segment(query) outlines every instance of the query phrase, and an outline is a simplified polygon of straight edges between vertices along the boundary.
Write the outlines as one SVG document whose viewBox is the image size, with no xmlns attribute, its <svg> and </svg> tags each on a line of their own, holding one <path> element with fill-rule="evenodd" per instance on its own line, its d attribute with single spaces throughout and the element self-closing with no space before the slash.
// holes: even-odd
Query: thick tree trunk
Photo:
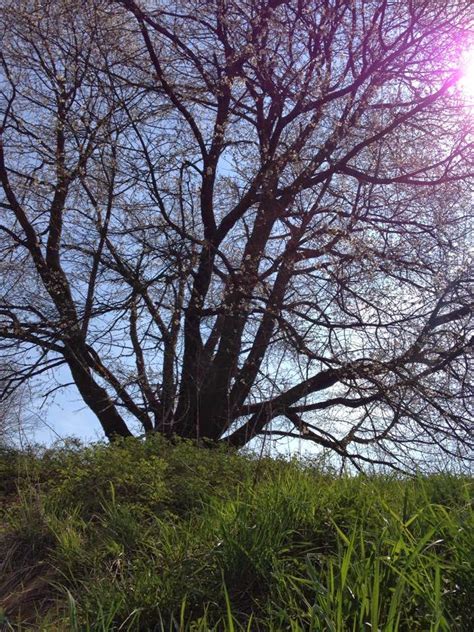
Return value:
<svg viewBox="0 0 474 632">
<path fill-rule="evenodd" d="M 66 359 L 75 383 L 81 395 L 85 402 L 96 415 L 108 439 L 113 440 L 119 437 L 127 437 L 132 435 L 125 422 L 104 388 L 99 385 L 93 378 L 89 368 L 80 359 L 77 355 L 69 351 L 66 355 Z"/>
</svg>

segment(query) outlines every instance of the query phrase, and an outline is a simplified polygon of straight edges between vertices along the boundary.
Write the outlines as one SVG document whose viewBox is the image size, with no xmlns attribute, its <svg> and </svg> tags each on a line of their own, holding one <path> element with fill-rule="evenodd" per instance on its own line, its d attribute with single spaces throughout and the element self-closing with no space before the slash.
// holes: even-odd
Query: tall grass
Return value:
<svg viewBox="0 0 474 632">
<path fill-rule="evenodd" d="M 258 464 L 253 458 L 218 449 L 205 449 L 183 441 L 171 444 L 158 437 L 145 443 L 131 439 L 113 446 L 80 447 L 75 444 L 37 454 L 11 454 L 0 460 L 3 482 L 0 545 L 0 624 L 17 630 L 128 631 L 329 631 L 471 631 L 474 627 L 470 601 L 474 593 L 472 479 L 440 475 L 415 479 L 386 476 L 339 478 L 315 465 L 266 459 Z"/>
</svg>

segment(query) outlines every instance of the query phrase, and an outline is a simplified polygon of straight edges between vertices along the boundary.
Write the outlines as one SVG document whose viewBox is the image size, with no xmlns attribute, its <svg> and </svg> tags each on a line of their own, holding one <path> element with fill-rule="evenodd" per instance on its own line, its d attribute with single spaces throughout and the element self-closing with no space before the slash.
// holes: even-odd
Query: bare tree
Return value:
<svg viewBox="0 0 474 632">
<path fill-rule="evenodd" d="M 264 0 L 103 1 L 33 0 L 18 4 L 3 0 L 0 178 L 3 187 L 1 337 L 5 353 L 19 345 L 30 358 L 29 376 L 66 364 L 82 397 L 98 418 L 107 436 L 128 436 L 136 423 L 142 431 L 226 441 L 239 447 L 256 437 L 302 437 L 358 464 L 367 461 L 405 468 L 421 456 L 469 457 L 472 450 L 472 262 L 473 106 L 459 88 L 463 55 L 472 44 L 473 6 L 466 0 L 441 3 L 431 0 L 328 0 Z"/>
<path fill-rule="evenodd" d="M 31 405 L 33 397 L 28 384 L 25 382 L 16 383 L 18 377 L 20 372 L 19 367 L 5 364 L 0 367 L 0 447 L 15 445 L 23 445 L 25 438 L 31 436 L 34 429 L 37 425 L 37 418 L 32 414 Z"/>
</svg>

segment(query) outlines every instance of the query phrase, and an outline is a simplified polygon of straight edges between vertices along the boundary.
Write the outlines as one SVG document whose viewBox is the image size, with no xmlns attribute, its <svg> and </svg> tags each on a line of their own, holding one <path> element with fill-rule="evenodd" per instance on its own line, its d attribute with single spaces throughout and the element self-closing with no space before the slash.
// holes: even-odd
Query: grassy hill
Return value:
<svg viewBox="0 0 474 632">
<path fill-rule="evenodd" d="M 4 451 L 0 457 L 0 630 L 89 631 L 286 631 L 471 631 L 474 627 L 471 602 L 474 593 L 472 479 L 442 475 L 413 479 L 389 476 L 338 477 L 315 464 L 254 458 L 219 449 L 205 449 L 186 442 L 169 443 L 159 437 L 149 441 L 130 440 L 110 446 L 83 447 L 75 444 L 31 454 Z"/>
</svg>

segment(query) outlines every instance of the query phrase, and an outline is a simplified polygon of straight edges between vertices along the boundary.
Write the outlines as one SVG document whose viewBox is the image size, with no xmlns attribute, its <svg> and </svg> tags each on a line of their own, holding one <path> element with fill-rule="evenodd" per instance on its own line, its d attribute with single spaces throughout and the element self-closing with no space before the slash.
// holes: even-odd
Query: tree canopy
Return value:
<svg viewBox="0 0 474 632">
<path fill-rule="evenodd" d="M 0 151 L 0 346 L 5 357 L 16 359 L 4 390 L 10 392 L 26 380 L 67 367 L 84 402 L 96 415 L 107 437 L 154 432 L 244 445 L 254 438 L 296 437 L 305 439 L 359 465 L 368 462 L 408 468 L 415 461 L 472 456 L 472 386 L 474 103 L 462 90 L 462 63 L 473 42 L 473 10 L 471 1 L 399 0 L 155 0 L 84 0 L 1 0 Z"/>
</svg>

